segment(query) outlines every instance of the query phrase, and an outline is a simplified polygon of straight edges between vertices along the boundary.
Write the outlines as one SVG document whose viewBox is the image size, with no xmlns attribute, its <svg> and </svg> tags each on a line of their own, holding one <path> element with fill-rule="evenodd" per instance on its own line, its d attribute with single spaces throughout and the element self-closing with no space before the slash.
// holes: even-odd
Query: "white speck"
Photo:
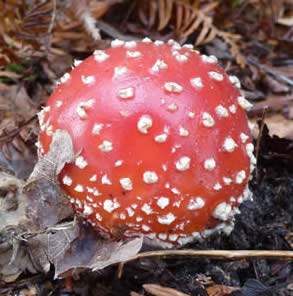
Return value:
<svg viewBox="0 0 293 296">
<path fill-rule="evenodd" d="M 57 108 L 60 108 L 62 106 L 63 102 L 58 100 L 58 102 L 57 100 L 55 104 Z"/>
<path fill-rule="evenodd" d="M 172 213 L 168 213 L 167 215 L 162 216 L 158 216 L 157 219 L 160 224 L 169 225 L 173 222 L 174 222 L 176 218 Z"/>
<path fill-rule="evenodd" d="M 113 202 L 112 200 L 105 200 L 103 206 L 104 210 L 108 212 L 109 213 L 110 213 L 114 210 L 120 207 L 120 205 L 114 198 Z"/>
<path fill-rule="evenodd" d="M 227 177 L 223 177 L 223 181 L 225 185 L 230 185 L 232 181 L 232 179 Z"/>
<path fill-rule="evenodd" d="M 92 107 L 95 101 L 93 100 L 95 99 L 91 99 L 85 102 L 82 102 L 78 104 L 77 109 L 76 111 L 80 118 L 86 118 L 87 116 L 86 110 Z"/>
<path fill-rule="evenodd" d="M 244 143 L 249 139 L 249 136 L 244 133 L 241 133 L 240 136 L 241 142 Z"/>
<path fill-rule="evenodd" d="M 136 216 L 136 221 L 139 222 L 140 222 L 144 219 L 142 217 L 138 216 L 137 218 Z"/>
<path fill-rule="evenodd" d="M 244 199 L 241 195 L 240 197 L 238 197 L 237 201 L 240 205 L 244 200 Z"/>
<path fill-rule="evenodd" d="M 193 49 L 195 47 L 191 44 L 185 44 L 181 47 L 189 49 Z"/>
<path fill-rule="evenodd" d="M 249 126 L 250 131 L 253 131 L 256 125 L 257 124 L 253 124 L 255 123 L 249 121 L 248 124 L 248 128 Z"/>
<path fill-rule="evenodd" d="M 98 213 L 96 213 L 96 219 L 101 222 L 102 220 L 102 216 Z"/>
<path fill-rule="evenodd" d="M 169 240 L 172 241 L 177 241 L 178 237 L 178 234 L 170 234 L 169 236 Z"/>
<path fill-rule="evenodd" d="M 195 88 L 202 88 L 203 86 L 203 85 L 202 81 L 200 77 L 195 77 L 197 78 L 191 78 L 190 81 L 191 85 Z"/>
<path fill-rule="evenodd" d="M 151 43 L 152 41 L 150 38 L 146 37 L 142 39 L 142 42 L 145 43 Z"/>
<path fill-rule="evenodd" d="M 213 188 L 213 189 L 217 191 L 221 189 L 222 189 L 222 187 L 220 183 L 216 183 Z"/>
<path fill-rule="evenodd" d="M 253 153 L 254 149 L 254 145 L 252 143 L 248 143 L 246 146 L 246 148 L 247 154 L 250 158 L 254 156 Z"/>
<path fill-rule="evenodd" d="M 45 112 L 46 112 L 44 109 L 42 110 L 41 111 L 37 113 L 38 117 L 41 130 L 41 131 L 45 131 L 45 130 L 48 126 L 50 122 L 50 118 L 45 122 L 47 123 L 44 123 L 45 117 Z"/>
<path fill-rule="evenodd" d="M 228 110 L 224 107 L 222 105 L 219 105 L 215 108 L 216 114 L 220 117 L 218 118 L 227 117 L 229 116 Z"/>
<path fill-rule="evenodd" d="M 65 175 L 62 180 L 62 181 L 64 185 L 71 186 L 72 184 L 72 180 L 69 176 Z"/>
<path fill-rule="evenodd" d="M 162 240 L 166 240 L 167 238 L 167 234 L 163 233 L 159 233 L 158 236 L 158 238 Z"/>
<path fill-rule="evenodd" d="M 100 62 L 98 63 L 103 62 L 110 57 L 109 56 L 108 54 L 107 54 L 102 50 L 95 50 L 94 53 L 94 57 L 95 61 Z"/>
<path fill-rule="evenodd" d="M 176 42 L 172 39 L 169 39 L 167 43 L 167 44 L 172 45 L 176 43 L 178 42 Z"/>
<path fill-rule="evenodd" d="M 160 135 L 154 137 L 156 138 L 154 138 L 156 142 L 161 143 L 166 142 L 168 135 L 166 134 L 162 134 Z"/>
<path fill-rule="evenodd" d="M 207 170 L 212 170 L 216 167 L 216 163 L 214 159 L 212 158 L 208 158 L 210 159 L 205 160 L 204 164 L 204 168 Z"/>
<path fill-rule="evenodd" d="M 120 183 L 123 189 L 129 191 L 133 189 L 133 187 L 132 182 L 130 178 L 122 178 L 121 180 L 120 178 Z"/>
<path fill-rule="evenodd" d="M 86 160 L 85 160 L 83 156 L 78 156 L 75 161 L 75 165 L 81 169 L 85 168 L 88 164 Z"/>
<path fill-rule="evenodd" d="M 227 137 L 224 142 L 223 147 L 225 151 L 229 152 L 233 152 L 238 146 L 234 140 L 230 137 Z"/>
<path fill-rule="evenodd" d="M 144 171 L 143 178 L 144 182 L 148 184 L 156 183 L 158 181 L 158 177 L 156 173 L 152 171 L 146 171 L 145 173 Z"/>
<path fill-rule="evenodd" d="M 183 89 L 183 87 L 177 83 L 175 82 L 166 82 L 164 85 L 165 90 L 167 90 L 169 92 L 176 92 L 178 93 L 182 91 Z"/>
<path fill-rule="evenodd" d="M 75 59 L 73 63 L 74 67 L 76 67 L 82 63 L 82 60 L 79 60 Z"/>
<path fill-rule="evenodd" d="M 134 209 L 136 209 L 138 205 L 137 204 L 133 204 L 130 206 Z"/>
<path fill-rule="evenodd" d="M 181 200 L 177 201 L 172 204 L 174 207 L 180 208 L 181 202 Z"/>
<path fill-rule="evenodd" d="M 180 136 L 188 136 L 189 134 L 189 132 L 185 129 L 183 127 L 179 127 L 179 132 Z"/>
<path fill-rule="evenodd" d="M 162 209 L 166 208 L 169 204 L 169 198 L 167 197 L 160 197 L 157 202 L 157 205 Z"/>
<path fill-rule="evenodd" d="M 193 112 L 189 112 L 188 115 L 189 118 L 194 118 L 195 117 L 195 113 Z"/>
<path fill-rule="evenodd" d="M 213 212 L 213 217 L 220 220 L 225 221 L 229 219 L 232 213 L 232 209 L 231 205 L 226 203 L 227 202 L 223 202 L 216 206 L 216 207 Z"/>
<path fill-rule="evenodd" d="M 237 76 L 232 75 L 230 76 L 229 77 L 230 82 L 235 86 L 235 87 L 240 89 L 241 87 L 240 81 L 239 80 Z"/>
<path fill-rule="evenodd" d="M 141 52 L 137 51 L 127 51 L 126 53 L 127 57 L 133 58 L 140 57 L 142 55 Z"/>
<path fill-rule="evenodd" d="M 233 105 L 229 106 L 229 111 L 233 114 L 235 114 L 237 110 L 237 109 L 236 105 L 232 104 Z"/>
<path fill-rule="evenodd" d="M 108 141 L 103 141 L 103 143 L 97 147 L 103 152 L 108 152 L 112 151 L 113 147 L 112 146 L 112 142 Z"/>
<path fill-rule="evenodd" d="M 144 224 L 142 226 L 142 230 L 148 232 L 146 231 L 150 231 L 151 228 L 148 226 Z"/>
<path fill-rule="evenodd" d="M 134 211 L 129 207 L 127 208 L 126 209 L 127 213 L 128 212 L 129 217 L 132 217 L 134 215 Z"/>
<path fill-rule="evenodd" d="M 109 179 L 106 173 L 105 175 L 103 175 L 101 180 L 102 184 L 112 185 L 112 183 Z"/>
<path fill-rule="evenodd" d="M 148 215 L 152 213 L 152 211 L 151 207 L 147 204 L 146 203 L 142 206 L 141 210 L 147 214 Z"/>
<path fill-rule="evenodd" d="M 173 51 L 177 51 L 181 49 L 181 45 L 177 42 L 174 41 L 171 43 L 168 42 L 168 44 L 172 44 L 172 46 L 171 50 Z"/>
<path fill-rule="evenodd" d="M 168 105 L 167 109 L 170 111 L 172 111 L 172 112 L 177 110 L 178 108 L 178 107 L 175 103 L 171 103 L 173 104 Z"/>
<path fill-rule="evenodd" d="M 120 67 L 115 67 L 114 70 L 114 74 L 113 78 L 115 79 L 116 78 L 124 75 L 128 73 L 129 72 L 127 67 L 126 67 L 118 66 Z"/>
<path fill-rule="evenodd" d="M 124 45 L 125 43 L 123 40 L 115 39 L 111 41 L 111 47 L 114 48 L 120 47 Z"/>
<path fill-rule="evenodd" d="M 235 197 L 231 196 L 230 198 L 230 202 L 235 203 L 233 202 L 237 202 L 236 201 Z"/>
<path fill-rule="evenodd" d="M 211 71 L 211 72 L 208 73 L 211 78 L 217 81 L 222 81 L 224 78 L 225 77 L 221 74 L 220 73 Z"/>
<path fill-rule="evenodd" d="M 188 61 L 188 57 L 186 55 L 182 54 L 176 54 L 175 57 L 178 62 L 183 63 L 184 63 Z"/>
<path fill-rule="evenodd" d="M 217 63 L 218 61 L 217 57 L 213 55 L 209 56 L 205 55 L 202 55 L 201 58 L 203 62 L 213 64 Z"/>
<path fill-rule="evenodd" d="M 165 171 L 167 171 L 167 166 L 168 165 L 164 164 L 162 166 L 163 171 L 167 172 Z"/>
<path fill-rule="evenodd" d="M 128 88 L 120 89 L 118 93 L 119 97 L 123 99 L 125 99 L 132 98 L 134 95 L 134 89 L 131 87 Z"/>
<path fill-rule="evenodd" d="M 246 178 L 246 174 L 244 170 L 242 170 L 237 173 L 235 181 L 237 184 L 241 184 L 245 179 Z"/>
<path fill-rule="evenodd" d="M 87 216 L 92 214 L 93 212 L 93 211 L 92 207 L 91 207 L 85 203 L 84 206 L 83 214 Z"/>
<path fill-rule="evenodd" d="M 123 111 L 123 110 L 119 112 L 121 116 L 126 117 L 130 116 L 129 115 L 129 112 L 127 111 Z"/>
<path fill-rule="evenodd" d="M 138 121 L 137 126 L 138 130 L 142 133 L 146 134 L 148 133 L 148 129 L 152 127 L 152 118 L 148 115 L 142 115 Z"/>
<path fill-rule="evenodd" d="M 238 104 L 245 110 L 249 110 L 254 106 L 242 96 L 238 96 L 237 101 L 238 99 Z"/>
<path fill-rule="evenodd" d="M 53 134 L 53 126 L 51 125 L 49 126 L 48 126 L 46 130 L 46 134 L 49 136 L 52 136 Z"/>
<path fill-rule="evenodd" d="M 76 186 L 74 189 L 76 192 L 83 192 L 84 190 L 83 186 L 79 184 L 77 185 Z"/>
<path fill-rule="evenodd" d="M 71 77 L 69 73 L 65 73 L 60 79 L 60 83 L 65 83 L 69 81 Z"/>
<path fill-rule="evenodd" d="M 180 171 L 184 171 L 190 168 L 190 161 L 191 161 L 189 157 L 185 156 L 181 157 L 177 162 L 176 160 L 175 166 L 176 164 L 176 169 Z"/>
<path fill-rule="evenodd" d="M 170 188 L 170 184 L 168 183 L 166 183 L 165 186 L 165 188 L 169 189 Z"/>
<path fill-rule="evenodd" d="M 120 219 L 123 220 L 127 219 L 126 218 L 126 215 L 123 213 L 120 214 Z"/>
<path fill-rule="evenodd" d="M 95 200 L 91 197 L 87 195 L 86 198 L 89 202 L 93 203 L 94 201 Z"/>
<path fill-rule="evenodd" d="M 116 166 L 114 167 L 118 167 L 122 165 L 123 164 L 123 160 L 117 160 L 114 165 Z"/>
<path fill-rule="evenodd" d="M 205 112 L 202 115 L 202 121 L 204 126 L 207 127 L 213 127 L 215 125 L 215 121 L 211 115 L 209 113 Z"/>
<path fill-rule="evenodd" d="M 93 76 L 86 76 L 82 75 L 81 78 L 83 83 L 86 84 L 93 84 L 95 81 L 95 77 Z"/>
<path fill-rule="evenodd" d="M 179 195 L 181 193 L 177 188 L 173 187 L 171 190 L 171 192 L 172 192 L 177 195 Z"/>
<path fill-rule="evenodd" d="M 168 67 L 168 65 L 162 60 L 158 59 L 152 67 L 151 70 L 151 72 L 158 72 L 162 69 L 167 69 Z"/>
<path fill-rule="evenodd" d="M 82 207 L 82 204 L 80 200 L 78 199 L 75 200 L 75 201 L 79 209 L 83 208 Z"/>
<path fill-rule="evenodd" d="M 92 131 L 92 134 L 97 135 L 99 135 L 101 130 L 102 130 L 102 129 L 104 125 L 105 124 L 100 123 L 100 124 L 95 123 L 97 124 L 94 124 Z"/>
<path fill-rule="evenodd" d="M 200 197 L 191 197 L 191 198 L 187 206 L 187 209 L 190 210 L 195 210 L 203 208 L 205 205 L 205 201 Z"/>
<path fill-rule="evenodd" d="M 136 47 L 136 43 L 137 45 L 136 41 L 128 41 L 126 42 L 125 42 L 124 46 L 127 48 L 132 48 Z"/>
<path fill-rule="evenodd" d="M 157 46 L 163 45 L 164 43 L 164 42 L 160 40 L 156 40 L 155 42 L 154 40 L 154 45 Z"/>
<path fill-rule="evenodd" d="M 182 237 L 178 239 L 178 243 L 181 245 L 184 245 L 193 241 L 194 241 L 194 238 L 192 236 L 188 236 L 186 237 Z"/>
</svg>

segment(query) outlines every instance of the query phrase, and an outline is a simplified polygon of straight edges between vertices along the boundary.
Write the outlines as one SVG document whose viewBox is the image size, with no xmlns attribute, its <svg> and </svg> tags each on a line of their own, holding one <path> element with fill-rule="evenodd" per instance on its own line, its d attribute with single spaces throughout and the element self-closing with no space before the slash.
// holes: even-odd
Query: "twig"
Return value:
<svg viewBox="0 0 293 296">
<path fill-rule="evenodd" d="M 293 80 L 292 80 L 286 76 L 278 73 L 271 69 L 263 65 L 258 63 L 258 62 L 253 59 L 249 57 L 247 57 L 247 61 L 251 64 L 265 71 L 273 76 L 279 80 L 283 81 L 290 85 L 291 86 L 293 86 Z"/>
<path fill-rule="evenodd" d="M 56 0 L 52 0 L 53 4 L 53 8 L 50 24 L 48 29 L 48 33 L 52 33 L 51 32 L 54 26 L 56 17 L 56 13 L 57 5 Z"/>
<path fill-rule="evenodd" d="M 105 22 L 100 20 L 97 21 L 97 26 L 100 30 L 104 32 L 111 37 L 114 38 L 120 39 L 126 41 L 138 40 L 137 41 L 140 39 L 133 37 L 134 36 L 124 34 L 118 31 L 117 29 Z"/>
<path fill-rule="evenodd" d="M 266 106 L 263 110 L 263 111 L 260 123 L 259 132 L 258 137 L 256 143 L 256 150 L 255 148 L 256 154 L 256 162 L 259 160 L 258 159 L 260 147 L 260 144 L 263 133 L 263 131 L 265 123 L 264 121 L 267 109 L 267 107 Z M 257 163 L 256 163 L 256 178 L 257 182 L 259 178 L 259 172 L 258 168 Z"/>
<path fill-rule="evenodd" d="M 0 144 L 4 142 L 6 142 L 10 141 L 19 134 L 20 130 L 25 126 L 29 124 L 36 119 L 37 119 L 37 115 L 35 115 L 23 123 L 22 124 L 20 127 L 16 128 L 8 133 L 2 136 L 0 136 Z"/>
<path fill-rule="evenodd" d="M 232 259 L 234 260 L 256 258 L 263 258 L 282 259 L 293 260 L 293 251 L 271 250 L 193 250 L 187 249 L 185 250 L 167 250 L 153 251 L 140 253 L 125 262 L 121 262 L 118 266 L 118 278 L 121 278 L 124 264 L 143 258 L 154 257 L 184 256 L 193 257 L 207 257 L 215 259 Z"/>
</svg>

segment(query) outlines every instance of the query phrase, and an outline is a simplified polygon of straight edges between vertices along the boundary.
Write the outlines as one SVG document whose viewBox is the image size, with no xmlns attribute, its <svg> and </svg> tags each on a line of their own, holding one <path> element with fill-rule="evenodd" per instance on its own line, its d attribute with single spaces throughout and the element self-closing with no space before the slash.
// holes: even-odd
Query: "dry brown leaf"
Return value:
<svg viewBox="0 0 293 296">
<path fill-rule="evenodd" d="M 139 238 L 133 239 L 125 243 L 102 239 L 92 228 L 81 223 L 75 223 L 72 227 L 59 231 L 49 236 L 49 258 L 55 267 L 55 277 L 62 277 L 72 270 L 87 269 L 93 270 L 93 271 L 102 269 L 110 265 L 126 261 L 136 255 L 141 248 L 143 242 L 143 238 Z"/>
<path fill-rule="evenodd" d="M 182 39 L 186 38 L 197 31 L 198 35 L 194 44 L 197 46 L 208 43 L 216 37 L 222 37 L 230 46 L 231 54 L 236 57 L 236 62 L 243 67 L 246 65 L 246 61 L 242 55 L 236 42 L 241 36 L 219 30 L 213 23 L 213 18 L 209 16 L 205 13 L 214 10 L 218 3 L 211 4 L 201 9 L 196 8 L 189 3 L 187 3 L 181 0 L 157 0 L 145 1 L 147 0 L 141 2 L 138 12 L 140 19 L 145 26 L 153 27 L 156 22 L 158 23 L 157 30 L 161 31 L 167 27 L 171 22 L 174 26 L 177 37 Z M 151 13 L 147 14 L 148 9 Z"/>
<path fill-rule="evenodd" d="M 3 198 L 0 210 L 0 234 L 1 238 L 0 250 L 2 250 L 0 257 L 0 275 L 4 280 L 15 279 L 25 270 L 32 272 L 49 272 L 51 262 L 55 265 L 55 276 L 59 277 L 73 269 L 85 269 L 95 270 L 102 269 L 109 265 L 129 260 L 137 254 L 141 248 L 143 241 L 143 237 L 124 242 L 105 240 L 89 226 L 84 225 L 82 221 L 57 224 L 65 218 L 69 218 L 73 216 L 69 200 L 62 193 L 58 185 L 57 176 L 66 163 L 72 162 L 75 156 L 70 135 L 65 131 L 58 130 L 54 133 L 49 152 L 38 162 L 26 184 L 20 180 L 6 174 L 0 175 L 0 188 L 12 186 L 17 187 L 16 206 L 11 209 L 8 198 Z M 23 245 L 21 241 L 27 242 Z"/>
<path fill-rule="evenodd" d="M 176 290 L 172 288 L 163 287 L 159 285 L 155 284 L 144 284 L 143 287 L 147 292 L 155 296 L 189 296 L 189 295 Z"/>
<path fill-rule="evenodd" d="M 215 285 L 206 288 L 206 290 L 209 296 L 224 296 L 231 295 L 233 292 L 238 291 L 241 289 L 238 287 L 233 287 L 221 285 L 213 284 Z"/>
</svg>

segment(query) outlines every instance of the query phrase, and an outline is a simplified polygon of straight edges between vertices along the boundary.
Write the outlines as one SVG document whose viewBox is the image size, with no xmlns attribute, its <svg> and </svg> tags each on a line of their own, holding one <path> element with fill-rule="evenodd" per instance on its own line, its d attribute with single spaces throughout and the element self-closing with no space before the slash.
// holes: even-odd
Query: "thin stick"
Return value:
<svg viewBox="0 0 293 296">
<path fill-rule="evenodd" d="M 121 262 L 118 266 L 118 278 L 121 278 L 124 264 L 143 258 L 154 257 L 163 257 L 178 256 L 201 257 L 207 257 L 215 259 L 233 259 L 233 260 L 257 258 L 263 258 L 282 259 L 293 260 L 293 251 L 271 250 L 195 250 L 188 249 L 184 250 L 167 250 L 153 251 L 140 253 L 125 262 Z"/>
<path fill-rule="evenodd" d="M 247 60 L 249 63 L 265 71 L 273 76 L 279 80 L 283 81 L 290 85 L 291 86 L 293 86 L 293 80 L 292 80 L 286 76 L 278 73 L 264 65 L 260 64 L 252 58 L 248 57 Z"/>
</svg>

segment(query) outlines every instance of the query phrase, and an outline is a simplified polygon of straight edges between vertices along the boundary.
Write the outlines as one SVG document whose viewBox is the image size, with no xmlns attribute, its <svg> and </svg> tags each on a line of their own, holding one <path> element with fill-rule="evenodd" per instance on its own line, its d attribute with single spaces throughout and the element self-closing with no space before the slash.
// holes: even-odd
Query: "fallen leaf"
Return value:
<svg viewBox="0 0 293 296">
<path fill-rule="evenodd" d="M 163 287 L 159 285 L 155 284 L 144 284 L 143 287 L 147 292 L 155 296 L 189 296 L 189 295 L 176 290 L 172 288 Z"/>
</svg>

